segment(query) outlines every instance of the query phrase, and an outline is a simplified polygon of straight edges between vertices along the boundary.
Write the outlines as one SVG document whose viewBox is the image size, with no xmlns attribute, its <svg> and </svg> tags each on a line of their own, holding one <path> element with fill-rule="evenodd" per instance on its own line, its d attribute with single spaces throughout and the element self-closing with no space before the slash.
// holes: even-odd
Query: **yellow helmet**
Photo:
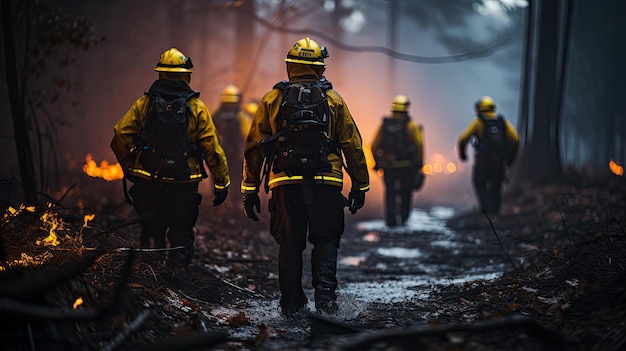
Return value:
<svg viewBox="0 0 626 351">
<path fill-rule="evenodd" d="M 315 41 L 307 37 L 297 41 L 292 47 L 286 56 L 285 61 L 288 62 L 312 65 L 318 65 L 325 66 L 324 59 L 329 57 L 328 52 L 325 46 L 321 46 Z"/>
<path fill-rule="evenodd" d="M 187 73 L 191 73 L 193 65 L 190 57 L 186 57 L 182 52 L 175 48 L 171 48 L 163 53 L 160 58 L 160 59 L 155 68 L 155 71 L 160 72 L 172 72 Z"/>
<path fill-rule="evenodd" d="M 475 109 L 477 113 L 495 111 L 496 107 L 494 101 L 491 97 L 487 96 L 483 96 L 482 98 L 478 100 L 475 104 Z"/>
<path fill-rule="evenodd" d="M 408 112 L 408 107 L 410 106 L 410 102 L 408 98 L 404 95 L 397 95 L 393 100 L 391 106 L 391 111 L 396 112 Z"/>
<path fill-rule="evenodd" d="M 223 103 L 239 103 L 241 98 L 240 90 L 235 86 L 231 84 L 232 85 L 228 85 L 222 90 L 220 101 Z"/>
</svg>

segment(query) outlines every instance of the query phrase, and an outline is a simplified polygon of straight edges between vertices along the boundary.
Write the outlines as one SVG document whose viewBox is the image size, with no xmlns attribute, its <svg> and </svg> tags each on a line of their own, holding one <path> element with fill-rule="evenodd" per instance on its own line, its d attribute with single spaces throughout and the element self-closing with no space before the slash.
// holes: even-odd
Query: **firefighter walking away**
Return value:
<svg viewBox="0 0 626 351">
<path fill-rule="evenodd" d="M 198 190 L 199 182 L 207 177 L 203 162 L 207 165 L 213 177 L 214 193 L 213 206 L 221 205 L 226 198 L 230 183 L 227 160 L 218 138 L 211 115 L 204 102 L 199 99 L 199 92 L 192 90 L 190 84 L 193 65 L 191 59 L 174 47 L 163 53 L 155 68 L 158 78 L 144 95 L 137 99 L 126 113 L 115 125 L 111 147 L 123 169 L 125 178 L 133 182 L 129 199 L 140 218 L 141 232 L 140 237 L 141 247 L 145 249 L 165 249 L 169 240 L 169 253 L 161 257 L 174 272 L 187 273 L 193 255 L 194 229 L 202 197 Z"/>
<path fill-rule="evenodd" d="M 242 189 L 244 214 L 257 222 L 260 209 L 259 191 L 261 186 L 272 193 L 267 207 L 270 214 L 270 232 L 279 245 L 278 259 L 279 263 L 280 306 L 284 315 L 291 316 L 306 306 L 308 300 L 302 286 L 303 253 L 308 241 L 313 245 L 311 256 L 312 283 L 316 311 L 335 314 L 339 309 L 336 292 L 338 284 L 336 276 L 338 248 L 344 229 L 344 208 L 347 204 L 352 214 L 364 206 L 365 192 L 369 190 L 369 179 L 360 133 L 346 103 L 323 75 L 328 55 L 327 49 L 308 37 L 295 42 L 285 58 L 288 79 L 278 83 L 262 97 L 250 128 L 245 147 Z M 343 160 L 352 185 L 348 199 L 342 195 L 343 177 Z"/>
<path fill-rule="evenodd" d="M 371 148 L 375 162 L 374 170 L 382 170 L 385 189 L 385 218 L 388 228 L 406 224 L 409 217 L 412 204 L 412 195 L 414 190 L 418 190 L 423 186 L 424 176 L 422 172 L 424 148 L 422 126 L 412 121 L 408 111 L 411 101 L 404 95 L 396 95 L 391 104 L 391 116 L 384 116 L 382 122 L 375 135 Z"/>
<path fill-rule="evenodd" d="M 459 158 L 462 162 L 467 160 L 466 148 L 471 139 L 475 149 L 475 156 L 472 174 L 472 180 L 475 193 L 477 197 L 481 212 L 490 215 L 498 215 L 501 205 L 501 191 L 507 168 L 511 167 L 515 161 L 519 144 L 519 137 L 514 127 L 500 114 L 496 114 L 496 106 L 493 99 L 488 96 L 484 96 L 475 103 L 474 107 L 476 116 L 463 132 L 459 136 L 457 145 Z"/>
</svg>

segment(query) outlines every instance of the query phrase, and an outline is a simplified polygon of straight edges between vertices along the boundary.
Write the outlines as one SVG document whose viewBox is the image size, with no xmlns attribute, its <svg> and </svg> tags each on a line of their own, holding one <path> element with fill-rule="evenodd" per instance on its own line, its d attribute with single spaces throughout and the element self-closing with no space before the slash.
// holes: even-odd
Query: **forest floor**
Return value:
<svg viewBox="0 0 626 351">
<path fill-rule="evenodd" d="M 458 213 L 445 221 L 455 248 L 452 252 L 432 244 L 438 238 L 426 229 L 411 233 L 360 227 L 348 219 L 339 257 L 360 257 L 358 264 L 338 267 L 340 314 L 332 316 L 318 314 L 311 309 L 292 318 L 281 317 L 278 307 L 277 246 L 267 231 L 264 221 L 243 227 L 239 225 L 244 218 L 227 214 L 234 210 L 227 205 L 217 209 L 203 204 L 203 211 L 215 211 L 213 216 L 201 215 L 196 230 L 196 251 L 189 275 L 172 273 L 160 264 L 153 253 L 136 252 L 138 227 L 129 206 L 111 204 L 92 210 L 55 205 L 42 209 L 20 208 L 6 214 L 1 223 L 4 270 L 0 270 L 0 307 L 4 321 L 15 321 L 0 331 L 0 349 L 19 350 L 452 350 L 620 350 L 626 348 L 626 181 L 616 176 L 590 181 L 584 177 L 571 177 L 559 183 L 508 193 L 499 216 L 489 217 L 473 212 Z M 425 264 L 446 264 L 440 275 L 489 266 L 501 274 L 480 279 L 442 281 L 435 279 L 420 283 L 406 283 L 407 277 L 423 274 Z M 348 286 L 375 287 L 394 280 L 400 284 L 384 288 L 383 294 L 402 292 L 405 299 L 384 299 L 353 296 Z M 419 248 L 423 255 L 399 262 L 374 253 L 386 244 L 407 251 Z M 304 282 L 307 295 L 311 293 L 310 283 Z M 56 232 L 56 246 L 50 234 Z M 95 218 L 83 217 L 95 212 Z"/>
</svg>

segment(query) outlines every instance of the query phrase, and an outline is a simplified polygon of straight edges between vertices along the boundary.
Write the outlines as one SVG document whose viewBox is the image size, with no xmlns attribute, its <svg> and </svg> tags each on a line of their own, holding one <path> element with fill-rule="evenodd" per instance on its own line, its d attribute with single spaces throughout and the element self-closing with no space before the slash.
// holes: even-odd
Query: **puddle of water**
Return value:
<svg viewBox="0 0 626 351">
<path fill-rule="evenodd" d="M 461 245 L 455 242 L 448 240 L 436 240 L 430 242 L 430 245 L 434 247 L 453 248 L 457 248 L 461 246 Z"/>
<path fill-rule="evenodd" d="M 426 277 L 410 276 L 406 276 L 396 277 L 398 280 L 381 280 L 374 282 L 355 282 L 342 285 L 338 293 L 339 294 L 352 296 L 352 299 L 365 303 L 377 302 L 380 303 L 394 303 L 406 301 L 413 299 L 428 299 L 435 285 L 454 285 L 476 280 L 492 280 L 500 277 L 502 273 L 476 273 L 453 278 L 439 278 L 431 276 Z"/>
<path fill-rule="evenodd" d="M 396 247 L 392 247 L 390 248 L 378 248 L 376 252 L 380 255 L 388 257 L 393 257 L 402 259 L 417 258 L 423 256 L 422 252 L 418 249 L 411 249 Z"/>
<path fill-rule="evenodd" d="M 356 227 L 362 231 L 382 231 L 394 233 L 404 233 L 425 232 L 438 233 L 450 235 L 454 234 L 445 224 L 446 220 L 454 215 L 455 210 L 447 207 L 434 207 L 429 210 L 414 208 L 411 213 L 407 222 L 404 226 L 392 227 L 387 227 L 385 220 L 375 220 L 360 222 Z"/>
<path fill-rule="evenodd" d="M 349 257 L 344 257 L 339 260 L 338 263 L 339 265 L 352 266 L 357 266 L 362 262 L 364 262 L 367 258 L 363 256 L 347 256 Z"/>
</svg>

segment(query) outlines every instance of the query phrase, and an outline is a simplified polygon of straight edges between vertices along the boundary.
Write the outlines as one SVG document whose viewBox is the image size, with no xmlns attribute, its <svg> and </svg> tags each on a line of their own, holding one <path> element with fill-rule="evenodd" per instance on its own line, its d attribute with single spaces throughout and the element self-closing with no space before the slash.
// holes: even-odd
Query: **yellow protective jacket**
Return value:
<svg viewBox="0 0 626 351">
<path fill-rule="evenodd" d="M 479 140 L 481 140 L 483 133 L 484 125 L 480 119 L 481 118 L 476 117 L 459 136 L 457 146 L 459 156 L 462 160 L 466 159 L 466 147 L 472 136 L 475 137 Z M 506 140 L 508 143 L 508 147 L 509 155 L 507 155 L 507 162 L 510 166 L 514 161 L 519 145 L 519 136 L 512 124 L 508 120 L 504 119 Z M 497 119 L 496 111 L 490 111 L 481 113 L 487 118 Z"/>
<path fill-rule="evenodd" d="M 369 176 L 360 133 L 346 103 L 338 93 L 331 89 L 326 91 L 330 108 L 329 127 L 329 136 L 341 151 L 342 155 L 331 153 L 328 157 L 333 171 L 315 174 L 315 181 L 319 184 L 326 184 L 343 187 L 343 164 L 342 156 L 345 160 L 346 171 L 351 179 L 353 189 L 369 191 Z M 278 132 L 278 119 L 282 96 L 282 90 L 275 88 L 263 96 L 256 113 L 251 123 L 250 129 L 245 145 L 243 171 L 243 179 L 241 187 L 242 193 L 258 193 L 261 183 L 263 160 L 260 146 L 260 142 Z M 276 174 L 270 172 L 268 183 L 270 189 L 287 184 L 302 183 L 303 177 L 296 175 L 289 176 L 283 172 Z M 299 82 L 315 80 L 314 69 L 302 75 L 290 74 L 290 82 Z M 309 65 L 297 65 L 299 70 L 306 71 Z"/>
<path fill-rule="evenodd" d="M 422 127 L 414 122 L 404 113 L 395 113 L 390 117 L 384 117 L 387 118 L 408 118 L 406 127 L 408 148 L 414 148 L 416 151 L 410 154 L 414 157 L 411 159 L 400 159 L 388 161 L 384 160 L 381 160 L 377 154 L 377 150 L 379 150 L 383 132 L 383 126 L 379 127 L 374 137 L 371 147 L 372 154 L 376 163 L 376 168 L 402 168 L 414 166 L 423 166 L 424 150 L 424 143 Z"/>
<path fill-rule="evenodd" d="M 155 181 L 180 183 L 199 182 L 206 176 L 202 169 L 203 165 L 198 157 L 189 157 L 188 162 L 191 172 L 189 179 L 174 179 L 156 178 L 144 169 L 139 161 L 139 154 L 130 150 L 135 147 L 134 142 L 146 122 L 146 116 L 149 105 L 149 97 L 145 95 L 136 100 L 128 111 L 114 126 L 114 136 L 111 142 L 111 147 L 127 176 Z M 191 143 L 195 143 L 204 157 L 204 161 L 208 167 L 213 177 L 215 190 L 223 190 L 228 188 L 230 181 L 226 156 L 219 142 L 214 124 L 210 113 L 204 102 L 197 97 L 193 97 L 188 100 L 193 112 L 189 120 L 187 135 Z"/>
</svg>

